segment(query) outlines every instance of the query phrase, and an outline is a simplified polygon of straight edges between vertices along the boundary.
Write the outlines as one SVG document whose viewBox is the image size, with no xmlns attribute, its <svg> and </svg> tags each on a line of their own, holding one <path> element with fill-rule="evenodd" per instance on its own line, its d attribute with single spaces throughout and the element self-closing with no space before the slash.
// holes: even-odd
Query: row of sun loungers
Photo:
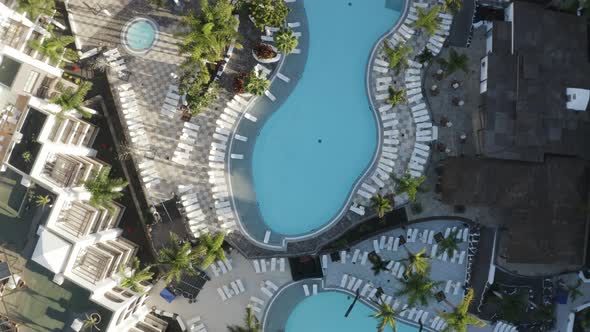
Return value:
<svg viewBox="0 0 590 332">
<path fill-rule="evenodd" d="M 207 330 L 205 326 L 201 321 L 200 315 L 191 319 L 186 322 L 186 326 L 188 327 L 188 331 L 193 332 L 207 332 Z"/>
<path fill-rule="evenodd" d="M 173 118 L 177 109 L 180 98 L 178 86 L 174 85 L 170 85 L 168 89 L 166 97 L 160 111 L 160 113 L 170 118 Z"/>
<path fill-rule="evenodd" d="M 309 285 L 307 284 L 303 284 L 302 287 L 304 291 L 305 296 L 307 297 L 311 295 L 317 295 L 318 293 L 318 285 L 314 283 L 312 286 L 312 292 L 310 293 Z"/>
<path fill-rule="evenodd" d="M 227 285 L 223 285 L 219 288 L 217 288 L 217 291 L 220 297 L 223 301 L 225 301 L 233 297 L 234 296 L 239 295 L 245 292 L 246 291 L 241 279 L 237 279 L 234 281 L 230 282 L 229 286 Z"/>
<path fill-rule="evenodd" d="M 517 327 L 516 327 L 504 322 L 498 322 L 494 328 L 493 332 L 518 332 L 518 331 Z"/>
<path fill-rule="evenodd" d="M 273 257 L 269 260 L 264 259 L 256 260 L 252 260 L 255 271 L 257 274 L 266 273 L 267 271 L 274 272 L 278 270 L 280 272 L 285 272 L 286 260 L 285 258 L 279 258 Z"/>
<path fill-rule="evenodd" d="M 206 216 L 203 212 L 198 202 L 197 193 L 193 191 L 192 186 L 187 188 L 181 189 L 179 186 L 180 196 L 180 201 L 183 207 L 186 216 L 188 220 L 189 227 L 194 236 L 197 238 L 204 233 L 208 233 L 208 228 L 206 224 Z"/>
<path fill-rule="evenodd" d="M 445 293 L 449 294 L 452 292 L 453 295 L 459 295 L 459 293 L 462 289 L 461 285 L 462 285 L 460 281 L 455 282 L 451 280 L 448 280 L 446 283 L 444 290 Z"/>
<path fill-rule="evenodd" d="M 208 159 L 211 170 L 209 173 L 209 181 L 212 185 L 213 197 L 215 201 L 216 214 L 221 227 L 225 229 L 232 229 L 236 226 L 235 221 L 235 215 L 230 202 L 229 191 L 225 174 L 226 159 L 228 155 L 233 159 L 243 159 L 243 154 L 233 154 L 229 153 L 227 146 L 229 140 L 233 133 L 233 129 L 235 124 L 248 102 L 245 98 L 239 95 L 235 95 L 233 99 L 228 102 L 216 122 L 217 126 L 213 134 L 213 138 Z M 247 137 L 235 134 L 234 138 L 239 141 L 247 141 Z M 248 114 L 244 114 L 245 118 L 255 122 L 257 118 Z"/>
<path fill-rule="evenodd" d="M 127 126 L 129 137 L 134 148 L 143 148 L 148 144 L 146 131 L 142 119 L 142 117 L 137 107 L 137 101 L 135 93 L 130 83 L 123 83 L 125 84 L 115 85 L 115 95 L 120 104 L 120 108 L 124 121 Z M 147 160 L 138 164 L 141 180 L 149 193 L 151 188 L 160 183 L 160 177 L 153 161 Z"/>
<path fill-rule="evenodd" d="M 222 274 L 227 274 L 227 273 L 232 271 L 233 267 L 232 266 L 231 261 L 227 259 L 223 261 L 219 260 L 215 262 L 210 265 L 210 268 L 215 276 L 217 277 Z"/>
<path fill-rule="evenodd" d="M 140 177 L 145 187 L 149 189 L 149 188 L 160 183 L 160 176 L 155 164 L 154 160 L 146 160 L 139 163 L 138 166 Z"/>
<path fill-rule="evenodd" d="M 341 281 L 340 287 L 352 291 L 353 293 L 357 291 L 359 289 L 363 282 L 363 280 L 359 278 L 353 277 L 355 276 L 350 276 L 347 274 L 343 274 Z"/>
<path fill-rule="evenodd" d="M 272 298 L 273 297 L 275 292 L 278 290 L 278 286 L 271 281 L 270 280 L 266 280 L 261 288 L 262 293 L 268 297 L 268 298 Z"/>
<path fill-rule="evenodd" d="M 190 122 L 186 121 L 183 126 L 182 133 L 180 137 L 178 145 L 173 154 L 172 161 L 182 165 L 189 165 L 191 157 L 191 153 L 194 149 L 198 135 L 199 126 Z"/>
<path fill-rule="evenodd" d="M 127 70 L 127 66 L 125 65 L 125 61 L 122 57 L 118 49 L 117 48 L 113 48 L 113 49 L 103 52 L 103 54 L 107 60 L 111 69 L 117 73 L 120 77 L 124 74 L 122 72 Z"/>
<path fill-rule="evenodd" d="M 265 301 L 257 297 L 253 296 L 249 298 L 251 299 L 250 300 L 248 306 L 252 308 L 256 313 L 260 313 L 262 312 L 262 308 L 264 305 Z"/>
</svg>

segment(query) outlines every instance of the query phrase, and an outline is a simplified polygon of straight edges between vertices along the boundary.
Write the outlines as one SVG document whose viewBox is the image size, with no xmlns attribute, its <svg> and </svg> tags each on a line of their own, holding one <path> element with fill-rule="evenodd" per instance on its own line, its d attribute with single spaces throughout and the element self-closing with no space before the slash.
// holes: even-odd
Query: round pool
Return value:
<svg viewBox="0 0 590 332">
<path fill-rule="evenodd" d="M 378 135 L 375 116 L 369 105 L 365 84 L 367 59 L 375 42 L 397 22 L 403 1 L 396 6 L 389 6 L 390 0 L 369 0 L 352 2 L 348 0 L 316 0 L 305 2 L 305 9 L 308 19 L 310 41 L 307 62 L 298 84 L 283 105 L 267 120 L 255 142 L 252 160 L 252 171 L 256 203 L 266 226 L 276 233 L 294 237 L 307 235 L 323 229 L 339 216 L 351 194 L 352 189 L 371 162 L 376 150 Z M 282 83 L 275 82 L 272 89 L 279 89 Z"/>
<path fill-rule="evenodd" d="M 151 49 L 157 40 L 158 28 L 156 23 L 152 19 L 142 18 L 135 18 L 126 24 L 122 32 L 122 41 L 127 50 L 133 53 L 145 53 Z"/>
<path fill-rule="evenodd" d="M 378 320 L 370 316 L 377 312 L 358 300 L 353 309 L 347 318 L 343 317 L 353 300 L 352 296 L 335 291 L 329 291 L 327 292 L 321 292 L 314 296 L 307 297 L 294 308 L 291 312 L 286 323 L 285 332 L 318 332 L 333 331 L 346 332 L 375 331 L 377 326 Z M 397 332 L 417 332 L 415 327 L 396 321 Z"/>
</svg>

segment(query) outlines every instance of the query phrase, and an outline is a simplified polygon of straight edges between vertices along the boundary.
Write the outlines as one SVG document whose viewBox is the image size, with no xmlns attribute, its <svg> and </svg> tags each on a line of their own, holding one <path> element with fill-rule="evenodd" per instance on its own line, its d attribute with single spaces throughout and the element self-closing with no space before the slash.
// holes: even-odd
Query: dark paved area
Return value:
<svg viewBox="0 0 590 332">
<path fill-rule="evenodd" d="M 579 208 L 586 205 L 590 183 L 590 169 L 588 163 L 578 159 L 558 157 L 547 157 L 544 164 L 484 159 L 464 158 L 450 158 L 445 161 L 442 179 L 442 201 L 451 205 L 460 204 L 470 206 L 486 206 L 498 212 L 502 224 L 507 229 L 503 234 L 498 254 L 509 263 L 550 264 L 554 263 L 576 265 L 583 264 L 585 257 L 587 226 L 586 211 Z"/>
</svg>

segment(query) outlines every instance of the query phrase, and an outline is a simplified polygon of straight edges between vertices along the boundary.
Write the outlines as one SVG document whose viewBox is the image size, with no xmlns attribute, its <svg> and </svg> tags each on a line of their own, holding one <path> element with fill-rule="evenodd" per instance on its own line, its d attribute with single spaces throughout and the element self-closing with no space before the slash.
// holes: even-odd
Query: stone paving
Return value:
<svg viewBox="0 0 590 332">
<path fill-rule="evenodd" d="M 432 114 L 433 120 L 439 127 L 439 136 L 437 142 L 444 145 L 444 149 L 434 149 L 439 153 L 434 153 L 433 157 L 435 161 L 451 156 L 475 156 L 476 151 L 473 128 L 473 115 L 478 111 L 480 103 L 479 82 L 479 74 L 480 60 L 485 54 L 485 28 L 483 27 L 474 30 L 472 42 L 469 48 L 453 48 L 457 53 L 468 55 L 468 72 L 458 70 L 452 74 L 444 73 L 442 79 L 435 74 L 442 67 L 435 59 L 427 67 L 424 79 L 424 88 Z M 438 58 L 448 59 L 451 48 L 444 48 Z M 463 101 L 464 105 L 458 106 L 453 103 L 453 98 Z M 431 89 L 435 85 L 439 88 L 436 96 Z M 452 87 L 452 82 L 459 82 L 459 87 L 456 89 Z M 464 133 L 465 139 L 460 138 Z"/>
<path fill-rule="evenodd" d="M 70 19 L 75 24 L 75 35 L 79 40 L 83 51 L 96 47 L 107 49 L 117 48 L 123 56 L 130 77 L 119 77 L 116 72 L 110 70 L 108 76 L 114 96 L 119 85 L 130 83 L 136 96 L 137 106 L 146 135 L 142 136 L 147 142 L 139 146 L 132 146 L 135 163 L 140 165 L 148 161 L 153 161 L 155 172 L 153 176 L 159 180 L 144 188 L 149 204 L 156 204 L 173 197 L 174 193 L 178 193 L 180 186 L 192 185 L 197 195 L 199 203 L 208 220 L 214 220 L 214 203 L 207 175 L 209 150 L 216 123 L 225 104 L 231 96 L 225 90 L 210 107 L 191 119 L 190 123 L 198 127 L 198 136 L 190 154 L 190 161 L 186 166 L 172 161 L 173 154 L 178 147 L 184 124 L 178 111 L 172 119 L 160 112 L 170 86 L 179 84 L 175 78 L 179 73 L 178 65 L 184 60 L 178 55 L 176 34 L 182 31 L 179 21 L 180 13 L 164 9 L 153 10 L 144 0 L 126 0 L 92 1 L 72 0 L 69 5 Z M 137 16 L 148 17 L 157 22 L 159 27 L 158 39 L 152 49 L 143 55 L 129 54 L 121 44 L 120 34 L 126 22 Z M 95 15 L 100 8 L 108 10 L 111 16 Z M 120 118 L 125 124 L 120 104 L 118 104 Z"/>
<path fill-rule="evenodd" d="M 424 101 L 424 89 L 423 85 L 418 93 L 411 93 L 407 86 L 409 77 L 416 75 L 418 82 L 422 82 L 425 72 L 421 64 L 417 62 L 417 57 L 428 45 L 431 37 L 421 30 L 412 28 L 415 14 L 407 14 L 416 11 L 417 7 L 427 8 L 431 9 L 436 5 L 436 1 L 410 1 L 405 9 L 398 23 L 380 42 L 372 60 L 369 64 L 369 94 L 373 107 L 378 111 L 383 132 L 385 136 L 380 145 L 386 146 L 379 149 L 379 164 L 374 164 L 372 169 L 368 174 L 377 174 L 386 169 L 383 165 L 383 158 L 390 158 L 385 152 L 388 145 L 397 151 L 394 156 L 393 176 L 400 178 L 415 167 L 410 167 L 417 159 L 415 154 L 417 134 L 417 120 L 416 112 L 410 108 L 419 108 Z M 397 71 L 386 68 L 389 60 L 384 50 L 384 43 L 393 48 L 397 45 L 404 44 L 411 47 L 412 51 L 408 56 L 408 66 Z M 389 111 L 386 100 L 387 90 L 381 88 L 387 84 L 396 90 L 405 89 L 408 101 L 396 106 Z M 386 194 L 395 191 L 395 182 L 393 178 L 381 178 L 386 185 L 380 185 L 373 175 L 366 181 L 379 188 L 379 193 Z M 370 198 L 361 192 L 354 198 L 357 204 L 371 206 Z M 440 29 L 438 33 L 444 39 L 449 34 Z M 413 176 L 416 176 L 423 171 L 413 171 Z M 392 127 L 390 120 L 391 115 L 395 120 Z M 393 144 L 387 143 L 388 139 L 393 139 Z M 433 131 L 431 141 L 436 139 Z M 423 123 L 426 127 L 431 119 Z M 420 141 L 426 145 L 429 141 Z M 426 150 L 425 155 L 431 155 Z M 420 165 L 424 168 L 424 161 Z"/>
</svg>

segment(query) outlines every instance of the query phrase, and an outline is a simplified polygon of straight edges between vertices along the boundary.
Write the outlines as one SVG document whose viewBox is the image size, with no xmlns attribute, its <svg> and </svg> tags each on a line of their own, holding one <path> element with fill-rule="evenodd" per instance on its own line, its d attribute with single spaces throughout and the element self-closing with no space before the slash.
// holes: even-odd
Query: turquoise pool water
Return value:
<svg viewBox="0 0 590 332">
<path fill-rule="evenodd" d="M 139 52 L 148 50 L 154 44 L 156 37 L 157 30 L 155 25 L 151 22 L 145 19 L 138 19 L 131 23 L 128 27 L 125 34 L 125 38 L 127 46 L 133 50 Z"/>
<path fill-rule="evenodd" d="M 361 302 L 357 302 L 354 307 L 348 318 L 343 317 L 353 300 L 353 297 L 339 292 L 322 292 L 315 296 L 310 296 L 297 305 L 290 315 L 287 322 L 285 332 L 324 332 L 328 331 L 349 332 L 363 332 L 376 331 L 377 323 L 377 319 L 370 317 L 376 312 Z M 398 321 L 396 324 L 398 332 L 418 332 L 417 328 L 410 326 Z M 391 330 L 387 327 L 386 331 Z"/>
<path fill-rule="evenodd" d="M 252 163 L 254 188 L 258 205 L 265 224 L 275 232 L 293 236 L 309 233 L 325 225 L 338 214 L 346 201 L 354 184 L 369 165 L 376 149 L 377 134 L 376 123 L 369 104 L 365 86 L 366 64 L 374 43 L 395 24 L 400 15 L 401 3 L 392 7 L 392 1 L 380 0 L 311 0 L 305 2 L 310 39 L 306 66 L 298 85 L 286 101 L 265 124 L 256 140 Z"/>
</svg>

